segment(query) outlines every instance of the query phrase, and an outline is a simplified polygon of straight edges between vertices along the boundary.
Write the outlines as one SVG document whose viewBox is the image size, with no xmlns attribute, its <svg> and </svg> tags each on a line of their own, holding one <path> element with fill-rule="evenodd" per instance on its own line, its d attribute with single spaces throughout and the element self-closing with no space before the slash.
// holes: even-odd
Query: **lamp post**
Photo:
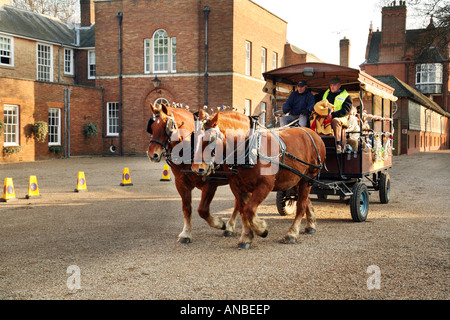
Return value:
<svg viewBox="0 0 450 320">
<path fill-rule="evenodd" d="M 160 89 L 159 91 L 158 88 L 159 88 L 161 84 L 161 80 L 157 78 L 157 76 L 155 76 L 155 77 L 152 81 L 152 83 L 156 90 L 156 94 L 157 93 L 161 94 L 162 93 Z"/>
</svg>

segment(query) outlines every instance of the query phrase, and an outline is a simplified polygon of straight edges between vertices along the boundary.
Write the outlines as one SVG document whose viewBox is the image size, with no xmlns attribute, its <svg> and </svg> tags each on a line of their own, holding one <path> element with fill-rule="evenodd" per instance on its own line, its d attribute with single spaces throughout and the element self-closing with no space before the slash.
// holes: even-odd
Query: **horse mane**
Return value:
<svg viewBox="0 0 450 320">
<path fill-rule="evenodd" d="M 171 107 L 164 105 L 162 105 L 160 110 L 159 111 L 160 114 L 163 113 L 167 116 L 171 117 L 172 115 L 179 129 L 182 129 L 192 132 L 195 130 L 195 121 L 194 114 L 190 111 L 188 109 Z"/>
<path fill-rule="evenodd" d="M 242 113 L 235 111 L 220 111 L 206 119 L 205 124 L 206 127 L 214 127 L 219 126 L 220 130 L 223 132 L 228 129 L 241 129 L 248 130 L 250 127 L 250 118 L 246 115 Z"/>
</svg>

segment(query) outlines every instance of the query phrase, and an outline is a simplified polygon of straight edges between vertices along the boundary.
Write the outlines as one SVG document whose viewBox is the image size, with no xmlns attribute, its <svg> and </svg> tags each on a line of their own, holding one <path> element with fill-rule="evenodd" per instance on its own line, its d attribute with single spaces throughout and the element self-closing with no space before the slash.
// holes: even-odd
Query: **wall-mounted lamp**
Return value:
<svg viewBox="0 0 450 320">
<path fill-rule="evenodd" d="M 161 94 L 162 93 L 160 89 L 159 91 L 158 88 L 159 88 L 161 84 L 161 80 L 158 79 L 156 75 L 155 77 L 152 81 L 153 84 L 156 90 L 156 94 L 157 93 Z"/>
<path fill-rule="evenodd" d="M 314 69 L 310 67 L 306 67 L 305 69 L 304 67 L 303 73 L 302 71 L 303 76 L 308 77 L 313 77 L 315 73 L 314 74 Z"/>
</svg>

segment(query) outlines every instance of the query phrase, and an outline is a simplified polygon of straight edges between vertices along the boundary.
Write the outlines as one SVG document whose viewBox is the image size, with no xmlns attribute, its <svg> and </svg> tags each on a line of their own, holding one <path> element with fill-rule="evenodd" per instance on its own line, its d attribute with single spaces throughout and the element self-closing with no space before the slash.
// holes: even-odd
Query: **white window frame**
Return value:
<svg viewBox="0 0 450 320">
<path fill-rule="evenodd" d="M 245 99 L 244 110 L 243 110 L 245 115 L 250 116 L 252 111 L 251 108 L 252 101 L 249 99 Z"/>
<path fill-rule="evenodd" d="M 273 52 L 272 55 L 272 69 L 277 69 L 278 67 L 278 54 L 277 52 Z"/>
<path fill-rule="evenodd" d="M 3 132 L 4 142 L 4 146 L 19 146 L 19 138 L 20 134 L 19 127 L 19 110 L 20 110 L 18 105 L 14 105 L 4 104 L 4 115 L 3 119 L 5 127 Z M 8 139 L 11 141 L 6 141 L 10 135 L 14 139 Z M 10 117 L 6 118 L 8 114 Z M 11 119 L 12 121 L 8 120 Z"/>
<path fill-rule="evenodd" d="M 177 66 L 176 48 L 177 42 L 176 37 L 169 37 L 167 33 L 164 29 L 157 29 L 154 33 L 151 39 L 144 39 L 144 73 L 177 73 Z M 163 42 L 162 47 L 157 46 L 159 38 L 156 37 L 161 37 Z M 163 58 L 163 62 L 159 61 Z"/>
<path fill-rule="evenodd" d="M 417 64 L 416 67 L 416 85 L 427 84 L 442 84 L 443 75 L 443 71 L 442 64 L 438 63 L 427 63 L 423 64 Z M 432 78 L 431 80 L 429 79 Z"/>
<path fill-rule="evenodd" d="M 152 40 L 153 47 L 152 54 L 152 66 L 154 73 L 169 73 L 169 67 L 170 63 L 169 58 L 169 45 L 170 41 L 166 31 L 162 29 L 158 29 L 153 35 Z"/>
<path fill-rule="evenodd" d="M 89 50 L 87 54 L 88 56 L 88 67 L 87 65 L 88 71 L 87 69 L 88 75 L 88 79 L 95 79 L 96 70 L 95 69 L 96 63 L 95 50 Z"/>
<path fill-rule="evenodd" d="M 51 146 L 60 146 L 61 144 L 61 109 L 59 108 L 49 108 L 48 119 L 48 141 L 49 141 L 48 145 Z"/>
<path fill-rule="evenodd" d="M 107 105 L 107 126 L 106 124 L 107 130 L 107 136 L 112 136 L 116 137 L 119 136 L 119 102 L 108 102 Z"/>
<path fill-rule="evenodd" d="M 245 41 L 245 75 L 251 76 L 252 68 L 251 69 L 252 59 L 251 60 L 252 53 L 252 43 L 249 41 Z"/>
<path fill-rule="evenodd" d="M 152 40 L 150 39 L 144 39 L 144 73 L 151 73 L 152 67 L 151 69 L 152 63 L 152 59 L 151 61 L 152 56 L 151 51 L 152 51 L 152 47 L 151 44 Z"/>
<path fill-rule="evenodd" d="M 41 43 L 36 43 L 36 56 L 37 80 L 40 81 L 53 82 L 53 46 Z"/>
<path fill-rule="evenodd" d="M 14 38 L 1 35 L 0 34 L 0 65 L 5 66 L 9 66 L 13 67 L 14 65 Z M 9 63 L 3 63 L 1 62 L 4 58 L 8 59 L 9 57 L 10 61 Z"/>
<path fill-rule="evenodd" d="M 161 97 L 161 98 L 156 99 L 153 104 L 155 108 L 156 107 L 160 107 L 162 104 L 166 104 L 164 105 L 169 106 L 169 103 L 167 99 Z"/>
<path fill-rule="evenodd" d="M 73 66 L 74 62 L 73 49 L 65 48 L 64 49 L 64 74 L 67 75 L 73 76 L 74 74 L 73 70 L 74 64 Z"/>
<path fill-rule="evenodd" d="M 170 50 L 171 54 L 170 56 L 171 62 L 170 60 L 171 66 L 171 72 L 176 72 L 177 70 L 177 62 L 176 51 L 177 41 L 176 37 L 172 37 L 171 39 L 170 37 Z"/>
<path fill-rule="evenodd" d="M 263 72 L 264 74 L 267 70 L 267 49 L 263 47 L 261 49 L 261 77 L 263 80 Z"/>
</svg>

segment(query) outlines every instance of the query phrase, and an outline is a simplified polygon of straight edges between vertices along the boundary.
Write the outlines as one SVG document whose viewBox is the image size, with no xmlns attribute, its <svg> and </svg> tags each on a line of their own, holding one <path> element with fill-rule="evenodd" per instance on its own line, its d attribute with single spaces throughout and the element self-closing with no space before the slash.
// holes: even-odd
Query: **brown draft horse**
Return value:
<svg viewBox="0 0 450 320">
<path fill-rule="evenodd" d="M 223 236 L 230 236 L 234 234 L 236 220 L 238 212 L 237 201 L 235 199 L 235 206 L 231 217 L 226 224 L 221 218 L 211 216 L 210 211 L 210 204 L 214 196 L 218 186 L 227 185 L 228 181 L 226 179 L 209 181 L 203 177 L 193 174 L 190 170 L 190 155 L 188 163 L 171 161 L 171 154 L 174 149 L 182 144 L 187 145 L 187 149 L 190 154 L 191 136 L 195 129 L 195 119 L 194 114 L 185 109 L 167 107 L 163 105 L 160 110 L 150 105 L 152 111 L 156 118 L 148 129 L 152 134 L 152 138 L 149 144 L 147 154 L 150 160 L 155 162 L 159 162 L 164 154 L 169 159 L 169 163 L 173 173 L 177 190 L 182 200 L 182 207 L 184 218 L 184 226 L 182 231 L 178 237 L 178 242 L 183 243 L 188 243 L 192 242 L 192 226 L 191 222 L 192 208 L 192 190 L 195 188 L 201 189 L 202 193 L 198 211 L 199 215 L 212 227 L 224 230 Z M 199 116 L 200 120 L 206 117 L 206 113 L 200 109 Z M 246 127 L 249 128 L 249 120 Z"/>
<path fill-rule="evenodd" d="M 230 186 L 232 191 L 239 203 L 243 227 L 238 246 L 241 249 L 249 249 L 253 238 L 253 234 L 264 237 L 268 234 L 266 222 L 258 217 L 256 213 L 257 208 L 266 198 L 271 191 L 287 190 L 293 187 L 298 196 L 296 216 L 292 225 L 283 239 L 283 243 L 297 243 L 302 218 L 306 212 L 306 224 L 305 233 L 315 233 L 315 215 L 309 197 L 311 186 L 309 180 L 279 165 L 279 163 L 286 165 L 307 177 L 313 178 L 318 175 L 325 159 L 325 147 L 321 138 L 314 132 L 307 128 L 281 128 L 276 130 L 259 129 L 252 133 L 260 135 L 258 157 L 255 165 L 251 166 L 235 165 L 232 169 L 237 170 L 237 174 L 229 175 Z M 228 118 L 222 117 L 222 113 L 218 113 L 206 120 L 202 147 L 203 153 L 212 139 L 219 150 L 227 151 L 226 143 L 236 143 L 235 138 L 229 139 L 230 131 L 224 128 L 233 128 L 233 124 Z M 193 171 L 199 174 L 210 174 L 211 163 L 207 163 L 208 157 L 203 155 L 204 161 L 200 163 L 194 163 L 192 167 Z M 231 165 L 227 162 L 222 165 L 226 171 Z M 247 117 L 244 115 L 236 112 L 236 117 Z M 223 134 L 221 138 L 217 133 L 217 129 Z M 229 156 L 224 155 L 222 159 L 229 160 Z M 217 160 L 217 155 L 211 158 Z M 285 143 L 285 150 L 281 149 Z"/>
</svg>

